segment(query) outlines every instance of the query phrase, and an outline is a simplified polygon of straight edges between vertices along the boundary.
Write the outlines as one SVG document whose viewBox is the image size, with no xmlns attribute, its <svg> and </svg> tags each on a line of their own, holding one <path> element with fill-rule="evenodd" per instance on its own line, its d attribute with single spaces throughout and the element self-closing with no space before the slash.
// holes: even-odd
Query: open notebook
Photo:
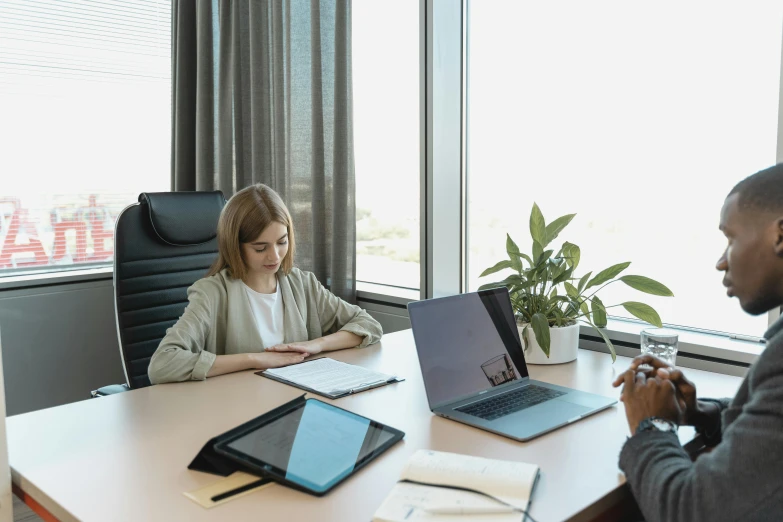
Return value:
<svg viewBox="0 0 783 522">
<path fill-rule="evenodd" d="M 498 460 L 427 450 L 419 450 L 411 458 L 404 469 L 398 482 L 374 515 L 373 522 L 405 522 L 418 521 L 461 522 L 468 520 L 472 522 L 520 522 L 529 507 L 531 496 L 539 475 L 539 466 L 520 462 Z"/>
</svg>

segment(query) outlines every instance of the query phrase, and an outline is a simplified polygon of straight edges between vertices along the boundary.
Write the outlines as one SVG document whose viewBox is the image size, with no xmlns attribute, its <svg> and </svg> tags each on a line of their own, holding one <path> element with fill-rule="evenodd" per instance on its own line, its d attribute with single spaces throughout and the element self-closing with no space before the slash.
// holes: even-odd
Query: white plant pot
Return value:
<svg viewBox="0 0 783 522">
<path fill-rule="evenodd" d="M 528 341 L 528 348 L 524 350 L 524 338 L 523 341 L 524 356 L 527 364 L 558 364 L 571 362 L 577 358 L 577 354 L 580 328 L 578 323 L 573 325 L 561 327 L 550 327 L 550 357 L 546 356 L 536 340 L 532 327 L 528 328 L 526 333 Z M 518 325 L 519 335 L 522 340 L 524 325 Z"/>
</svg>

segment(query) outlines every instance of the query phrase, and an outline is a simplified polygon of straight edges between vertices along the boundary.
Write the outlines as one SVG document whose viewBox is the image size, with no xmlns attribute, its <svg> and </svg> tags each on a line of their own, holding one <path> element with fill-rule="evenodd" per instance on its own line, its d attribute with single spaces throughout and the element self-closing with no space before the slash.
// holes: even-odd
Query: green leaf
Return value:
<svg viewBox="0 0 783 522">
<path fill-rule="evenodd" d="M 602 284 L 616 277 L 632 263 L 628 262 L 624 262 L 612 266 L 600 272 L 592 279 L 588 283 L 585 289 L 591 288 L 591 287 Z"/>
<path fill-rule="evenodd" d="M 504 260 L 499 262 L 492 267 L 485 270 L 479 277 L 484 277 L 488 275 L 492 274 L 504 269 L 511 268 L 511 260 Z"/>
<path fill-rule="evenodd" d="M 576 287 L 572 284 L 566 281 L 564 284 L 568 297 L 569 296 L 575 299 L 578 295 L 578 291 Z"/>
<path fill-rule="evenodd" d="M 597 326 L 587 319 L 586 322 L 596 330 L 603 339 L 605 343 L 609 349 L 612 357 L 612 361 L 615 362 L 616 360 L 616 354 L 615 349 L 611 341 L 602 329 L 597 327 Z"/>
<path fill-rule="evenodd" d="M 566 296 L 560 295 L 556 295 L 554 296 L 550 296 L 550 305 L 549 309 L 552 309 L 561 303 L 565 303 L 570 302 L 569 298 Z"/>
<path fill-rule="evenodd" d="M 673 296 L 671 290 L 664 285 L 652 279 L 643 276 L 635 275 L 627 275 L 620 278 L 619 279 L 629 286 L 635 289 L 648 294 L 660 296 Z"/>
<path fill-rule="evenodd" d="M 543 266 L 545 269 L 548 268 L 545 264 L 549 260 L 553 253 L 553 250 L 547 250 L 543 252 L 542 252 L 537 259 L 536 262 L 535 266 L 539 268 Z"/>
<path fill-rule="evenodd" d="M 507 252 L 510 256 L 512 254 L 517 255 L 521 254 L 520 253 L 519 249 L 515 242 L 512 239 L 508 233 L 507 232 L 506 248 Z"/>
<path fill-rule="evenodd" d="M 483 290 L 493 288 L 497 288 L 505 286 L 506 285 L 502 282 L 495 282 L 493 283 L 489 283 L 482 285 L 477 289 L 479 290 Z"/>
<path fill-rule="evenodd" d="M 651 306 L 638 302 L 626 302 L 621 304 L 627 311 L 636 317 L 659 328 L 663 326 L 660 318 L 657 312 Z"/>
<path fill-rule="evenodd" d="M 563 257 L 565 257 L 570 268 L 575 269 L 578 265 L 580 260 L 581 254 L 581 249 L 576 245 L 568 242 L 564 242 L 562 249 Z"/>
<path fill-rule="evenodd" d="M 532 316 L 531 323 L 536 340 L 541 348 L 548 359 L 550 355 L 550 333 L 548 320 L 544 314 L 540 313 L 537 313 Z"/>
<path fill-rule="evenodd" d="M 516 302 L 514 305 L 514 309 L 519 313 L 523 322 L 529 323 L 531 315 L 527 309 L 524 305 L 524 303 Z"/>
<path fill-rule="evenodd" d="M 582 301 L 580 305 L 580 309 L 582 313 L 584 316 L 589 318 L 590 314 L 586 301 Z"/>
<path fill-rule="evenodd" d="M 549 292 L 549 298 L 552 299 L 553 297 L 557 297 L 557 288 L 553 288 L 551 292 Z"/>
<path fill-rule="evenodd" d="M 523 268 L 523 265 L 520 257 L 509 253 L 509 257 L 511 257 L 510 264 L 511 264 L 511 268 L 517 272 L 522 272 Z"/>
<path fill-rule="evenodd" d="M 569 319 L 575 319 L 579 315 L 580 307 L 580 302 L 575 298 L 571 297 L 569 300 L 568 305 L 565 311 L 565 313 Z"/>
<path fill-rule="evenodd" d="M 533 263 L 530 264 L 532 265 L 536 265 L 543 251 L 543 248 L 539 242 L 535 241 L 533 241 L 532 252 L 534 261 L 535 260 L 537 260 Z"/>
<path fill-rule="evenodd" d="M 537 204 L 534 202 L 530 217 L 530 233 L 533 240 L 542 246 L 546 246 L 545 239 L 546 241 L 546 227 L 544 218 Z"/>
<path fill-rule="evenodd" d="M 589 272 L 583 276 L 580 280 L 578 284 L 578 292 L 581 296 L 581 294 L 584 290 L 588 280 L 593 272 Z"/>
<path fill-rule="evenodd" d="M 605 328 L 607 325 L 607 317 L 606 310 L 602 302 L 596 295 L 591 298 L 591 304 L 592 314 L 593 320 L 596 326 L 600 328 Z"/>
<path fill-rule="evenodd" d="M 567 262 L 561 258 L 551 258 L 548 260 L 550 272 L 550 278 L 554 279 L 563 274 L 568 268 Z"/>
<path fill-rule="evenodd" d="M 510 285 L 523 285 L 527 282 L 525 278 L 518 274 L 511 274 L 503 280 L 500 284 L 507 286 Z"/>
<path fill-rule="evenodd" d="M 555 317 L 555 324 L 562 327 L 565 323 L 562 311 L 558 308 L 553 309 L 553 314 Z"/>
<path fill-rule="evenodd" d="M 576 214 L 569 214 L 558 218 L 545 227 L 545 238 L 543 246 L 545 247 L 558 237 L 559 233 L 569 224 Z"/>
<path fill-rule="evenodd" d="M 522 337 L 524 342 L 524 347 L 525 351 L 529 350 L 529 343 L 527 335 L 527 332 L 529 328 L 529 325 L 526 325 L 523 329 L 522 333 Z"/>
<path fill-rule="evenodd" d="M 573 268 L 569 268 L 563 272 L 553 279 L 553 284 L 557 285 L 563 282 L 565 282 L 571 278 L 573 270 Z"/>
<path fill-rule="evenodd" d="M 523 259 L 527 261 L 529 265 L 533 266 L 533 262 L 530 256 L 519 251 L 518 247 L 507 233 L 507 240 L 506 244 L 508 257 L 512 262 L 516 259 Z"/>
</svg>

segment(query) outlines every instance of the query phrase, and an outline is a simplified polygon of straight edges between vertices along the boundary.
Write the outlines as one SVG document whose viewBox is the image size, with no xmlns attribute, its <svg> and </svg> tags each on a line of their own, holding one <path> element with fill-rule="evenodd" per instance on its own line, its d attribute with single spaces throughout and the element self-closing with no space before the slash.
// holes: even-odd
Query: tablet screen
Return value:
<svg viewBox="0 0 783 522">
<path fill-rule="evenodd" d="M 279 474 L 287 480 L 317 492 L 325 492 L 351 473 L 355 468 L 394 438 L 395 434 L 384 426 L 368 419 L 311 398 L 305 402 L 304 406 L 227 443 L 225 447 L 248 457 L 266 470 Z"/>
</svg>

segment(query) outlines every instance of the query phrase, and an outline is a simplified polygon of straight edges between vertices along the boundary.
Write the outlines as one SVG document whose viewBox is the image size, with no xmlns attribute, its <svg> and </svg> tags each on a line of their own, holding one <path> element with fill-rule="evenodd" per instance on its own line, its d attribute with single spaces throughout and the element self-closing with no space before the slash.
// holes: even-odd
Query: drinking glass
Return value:
<svg viewBox="0 0 783 522">
<path fill-rule="evenodd" d="M 675 361 L 678 349 L 678 333 L 672 330 L 663 328 L 650 328 L 642 330 L 641 335 L 641 354 L 651 354 L 674 367 Z"/>
</svg>

